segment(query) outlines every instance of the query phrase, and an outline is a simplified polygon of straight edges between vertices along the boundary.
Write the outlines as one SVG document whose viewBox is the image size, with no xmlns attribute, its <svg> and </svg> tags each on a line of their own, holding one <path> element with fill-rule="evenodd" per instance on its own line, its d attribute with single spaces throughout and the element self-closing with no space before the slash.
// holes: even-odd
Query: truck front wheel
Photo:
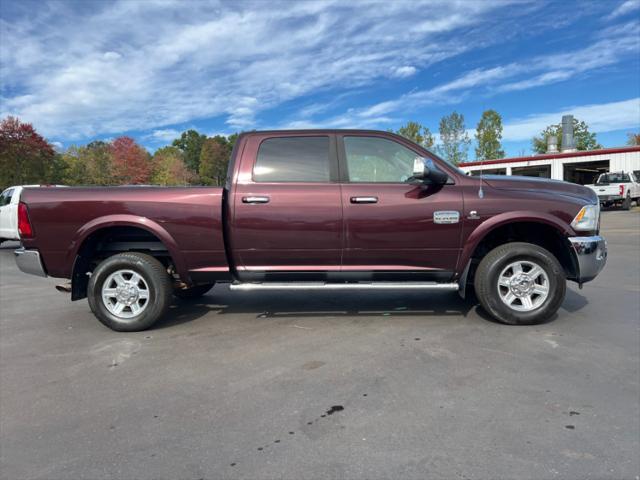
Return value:
<svg viewBox="0 0 640 480">
<path fill-rule="evenodd" d="M 157 259 L 145 254 L 134 252 L 127 252 L 114 255 L 101 262 L 92 273 L 88 286 L 88 300 L 91 310 L 101 323 L 116 331 L 140 331 L 149 328 L 165 313 L 171 303 L 172 283 L 166 269 Z"/>
<path fill-rule="evenodd" d="M 566 289 L 566 278 L 563 268 L 553 254 L 537 245 L 520 242 L 513 242 L 496 247 L 483 258 L 478 267 L 474 280 L 475 291 L 482 306 L 492 317 L 503 323 L 514 325 L 531 325 L 544 322 L 555 314 L 564 300 Z"/>
</svg>

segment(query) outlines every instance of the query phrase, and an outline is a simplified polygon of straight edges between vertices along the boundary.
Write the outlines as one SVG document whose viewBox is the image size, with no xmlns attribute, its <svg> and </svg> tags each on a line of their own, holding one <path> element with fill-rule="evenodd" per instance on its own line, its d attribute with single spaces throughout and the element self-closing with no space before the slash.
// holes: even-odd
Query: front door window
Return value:
<svg viewBox="0 0 640 480">
<path fill-rule="evenodd" d="M 348 178 L 350 182 L 357 183 L 405 183 L 412 178 L 414 161 L 418 154 L 398 143 L 391 140 L 375 137 L 345 136 L 344 143 Z"/>
</svg>

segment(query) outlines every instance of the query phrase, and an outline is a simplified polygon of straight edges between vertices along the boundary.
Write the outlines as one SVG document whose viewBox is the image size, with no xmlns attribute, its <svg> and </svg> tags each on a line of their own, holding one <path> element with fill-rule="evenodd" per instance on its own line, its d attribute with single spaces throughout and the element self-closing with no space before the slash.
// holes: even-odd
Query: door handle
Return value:
<svg viewBox="0 0 640 480">
<path fill-rule="evenodd" d="M 252 204 L 262 204 L 270 202 L 270 198 L 266 196 L 245 196 L 247 197 L 242 197 L 242 201 L 243 203 Z"/>
<path fill-rule="evenodd" d="M 370 204 L 377 203 L 378 201 L 378 197 L 372 196 L 365 196 L 361 197 L 351 197 L 350 199 L 351 203 L 366 204 Z"/>
</svg>

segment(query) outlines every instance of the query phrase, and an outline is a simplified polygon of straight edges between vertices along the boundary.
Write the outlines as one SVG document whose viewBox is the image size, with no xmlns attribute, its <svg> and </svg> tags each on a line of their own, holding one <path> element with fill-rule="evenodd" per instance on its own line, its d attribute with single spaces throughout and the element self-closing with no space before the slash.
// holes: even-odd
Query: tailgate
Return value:
<svg viewBox="0 0 640 480">
<path fill-rule="evenodd" d="M 618 184 L 604 184 L 600 185 L 596 185 L 591 188 L 596 192 L 599 197 L 604 196 L 620 196 L 619 191 L 620 193 L 620 188 Z"/>
</svg>

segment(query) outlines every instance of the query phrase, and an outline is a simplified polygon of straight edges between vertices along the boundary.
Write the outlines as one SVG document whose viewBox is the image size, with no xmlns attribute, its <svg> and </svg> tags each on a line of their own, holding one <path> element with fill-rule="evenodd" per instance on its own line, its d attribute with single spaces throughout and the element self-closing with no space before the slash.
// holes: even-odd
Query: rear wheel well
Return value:
<svg viewBox="0 0 640 480">
<path fill-rule="evenodd" d="M 72 300 L 77 300 L 86 297 L 89 274 L 101 261 L 115 254 L 125 252 L 138 252 L 148 254 L 161 262 L 175 281 L 179 281 L 170 253 L 160 239 L 150 232 L 142 228 L 129 226 L 115 226 L 101 229 L 91 233 L 83 242 L 79 249 L 74 263 L 72 275 Z"/>
<path fill-rule="evenodd" d="M 498 246 L 513 242 L 524 242 L 537 245 L 547 250 L 554 255 L 564 269 L 567 278 L 574 279 L 578 277 L 578 269 L 565 236 L 555 228 L 547 224 L 534 222 L 516 222 L 500 226 L 488 233 L 479 243 L 472 254 L 467 283 L 472 283 L 479 263 L 485 255 Z"/>
</svg>

